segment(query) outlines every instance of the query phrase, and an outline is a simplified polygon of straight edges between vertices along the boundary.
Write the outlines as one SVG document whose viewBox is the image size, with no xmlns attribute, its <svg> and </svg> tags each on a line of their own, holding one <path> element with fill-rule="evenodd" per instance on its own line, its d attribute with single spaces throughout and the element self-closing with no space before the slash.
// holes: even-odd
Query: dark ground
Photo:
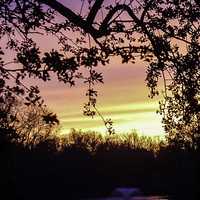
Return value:
<svg viewBox="0 0 200 200">
<path fill-rule="evenodd" d="M 43 141 L 31 150 L 27 147 L 20 145 L 13 144 L 8 141 L 1 138 L 0 155 L 1 160 L 0 171 L 0 182 L 1 196 L 5 195 L 6 199 L 21 200 L 33 200 L 78 199 L 89 197 L 95 198 L 96 197 L 109 195 L 112 190 L 116 187 L 122 186 L 139 187 L 145 194 L 168 195 L 182 196 L 181 199 L 199 199 L 199 190 L 199 153 L 180 150 L 176 150 L 166 147 L 160 150 L 155 157 L 153 150 L 152 152 L 144 149 L 132 149 L 126 146 L 111 147 L 99 146 L 95 153 L 89 152 L 86 148 L 75 145 L 67 146 L 61 151 L 57 151 L 53 140 Z"/>
</svg>

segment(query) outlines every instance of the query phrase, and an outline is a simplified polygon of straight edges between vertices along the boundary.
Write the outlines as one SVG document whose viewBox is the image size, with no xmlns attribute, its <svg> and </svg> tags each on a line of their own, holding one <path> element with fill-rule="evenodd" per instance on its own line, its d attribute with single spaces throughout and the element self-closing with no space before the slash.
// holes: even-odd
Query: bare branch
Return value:
<svg viewBox="0 0 200 200">
<path fill-rule="evenodd" d="M 97 14 L 100 9 L 102 4 L 103 4 L 104 0 L 96 0 L 90 11 L 90 13 L 88 15 L 87 20 L 86 20 L 88 24 L 92 25 Z"/>
<path fill-rule="evenodd" d="M 97 37 L 98 33 L 98 30 L 97 30 L 90 24 L 80 16 L 76 14 L 71 10 L 62 4 L 55 0 L 37 0 L 40 2 L 47 5 L 53 9 L 54 9 L 69 20 L 71 22 L 77 26 L 81 28 L 86 32 L 91 34 L 92 37 Z"/>
<path fill-rule="evenodd" d="M 117 5 L 112 9 L 109 11 L 107 15 L 104 19 L 99 29 L 99 34 L 98 36 L 100 37 L 106 35 L 110 33 L 108 29 L 107 30 L 109 22 L 115 14 L 117 11 L 122 10 L 126 11 L 129 15 L 138 25 L 142 23 L 140 21 L 137 17 L 133 12 L 131 8 L 128 5 L 124 4 L 120 4 L 118 5 Z"/>
</svg>

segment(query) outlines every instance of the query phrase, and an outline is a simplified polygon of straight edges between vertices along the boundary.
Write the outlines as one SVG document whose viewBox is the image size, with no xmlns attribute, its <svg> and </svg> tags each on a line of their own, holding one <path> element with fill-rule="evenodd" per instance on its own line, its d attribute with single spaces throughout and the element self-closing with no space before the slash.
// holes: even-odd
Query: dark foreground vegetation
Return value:
<svg viewBox="0 0 200 200">
<path fill-rule="evenodd" d="M 1 196 L 5 195 L 6 199 L 32 200 L 79 199 L 89 197 L 96 197 L 108 195 L 115 187 L 122 186 L 135 186 L 141 188 L 144 193 L 149 194 L 163 194 L 181 196 L 187 199 L 195 199 L 198 195 L 198 186 L 199 180 L 197 176 L 197 172 L 199 168 L 199 152 L 183 149 L 181 150 L 166 144 L 158 139 L 149 137 L 139 136 L 134 132 L 125 135 L 113 135 L 103 136 L 97 133 L 91 132 L 84 132 L 72 130 L 68 136 L 62 138 L 52 137 L 46 137 L 33 145 L 16 142 L 11 142 L 15 134 L 12 130 L 1 128 L 0 141 L 0 157 L 1 161 L 0 170 L 0 180 Z"/>
<path fill-rule="evenodd" d="M 80 12 L 71 6 L 72 1 L 42 0 L 0 0 L 0 166 L 0 199 L 41 200 L 79 199 L 83 197 L 107 195 L 115 186 L 137 186 L 147 193 L 160 193 L 177 196 L 182 195 L 181 199 L 185 198 L 189 200 L 198 197 L 199 173 L 200 131 L 200 30 L 200 0 L 127 0 L 122 1 L 88 0 L 73 1 L 80 5 Z M 97 134 L 72 133 L 70 137 L 62 140 L 53 136 L 56 131 L 54 127 L 58 122 L 56 115 L 42 107 L 43 103 L 38 86 L 27 84 L 35 80 L 46 82 L 56 79 L 66 85 L 73 86 L 80 81 L 87 85 L 86 95 L 88 99 L 84 106 L 83 114 L 87 116 L 93 116 L 100 113 L 96 107 L 98 92 L 95 88 L 96 83 L 103 83 L 104 77 L 100 67 L 109 63 L 118 56 L 122 63 L 135 63 L 138 59 L 146 65 L 146 84 L 150 91 L 149 97 L 153 98 L 161 92 L 163 98 L 160 102 L 159 112 L 162 116 L 166 135 L 167 144 L 156 144 L 148 138 L 139 138 L 134 134 L 128 135 L 126 140 L 118 136 L 109 136 L 105 138 Z M 13 100 L 16 96 L 24 101 L 27 108 L 15 105 Z M 107 118 L 104 122 L 109 132 L 113 135 L 112 121 Z M 163 81 L 164 92 L 159 91 L 160 81 Z M 52 47 L 46 48 L 50 42 L 52 37 Z M 53 41 L 57 41 L 58 46 L 54 45 Z M 37 105 L 36 109 L 31 105 Z M 24 112 L 20 111 L 25 108 Z"/>
</svg>

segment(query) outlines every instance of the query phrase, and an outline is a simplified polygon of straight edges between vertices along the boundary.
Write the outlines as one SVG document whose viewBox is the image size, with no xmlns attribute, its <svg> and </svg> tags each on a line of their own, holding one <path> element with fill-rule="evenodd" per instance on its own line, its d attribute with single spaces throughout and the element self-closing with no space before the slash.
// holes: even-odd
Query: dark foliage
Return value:
<svg viewBox="0 0 200 200">
<path fill-rule="evenodd" d="M 200 81 L 199 61 L 200 47 L 199 42 L 200 28 L 199 23 L 200 17 L 199 0 L 186 1 L 160 0 L 126 1 L 129 3 L 116 3 L 108 6 L 104 5 L 104 0 L 88 1 L 88 10 L 78 14 L 56 0 L 0 0 L 0 38 L 1 42 L 0 51 L 0 102 L 3 107 L 0 112 L 0 150 L 1 160 L 0 171 L 1 175 L 0 184 L 2 199 L 5 192 L 7 198 L 24 200 L 41 199 L 79 199 L 83 197 L 105 195 L 115 187 L 121 185 L 141 187 L 145 192 L 177 195 L 181 194 L 188 199 L 194 199 L 198 194 L 199 181 L 197 177 L 199 169 L 200 121 Z M 103 83 L 103 75 L 96 69 L 99 64 L 106 65 L 114 55 L 121 57 L 122 63 L 135 62 L 137 57 L 147 63 L 147 72 L 146 83 L 150 90 L 150 97 L 153 97 L 159 93 L 157 86 L 160 78 L 164 83 L 163 101 L 160 102 L 160 114 L 162 114 L 169 145 L 161 148 L 156 155 L 154 151 L 143 148 L 132 148 L 129 143 L 119 144 L 108 141 L 97 146 L 95 139 L 89 142 L 90 147 L 95 148 L 95 153 L 91 153 L 84 141 L 84 138 L 77 137 L 73 144 L 65 146 L 58 152 L 59 142 L 53 138 L 48 137 L 35 143 L 32 147 L 12 142 L 19 136 L 14 125 L 17 121 L 16 115 L 11 106 L 16 96 L 23 97 L 26 106 L 44 106 L 37 86 L 28 87 L 22 83 L 27 78 L 37 78 L 44 81 L 50 81 L 55 74 L 58 80 L 72 86 L 80 79 L 88 86 L 88 101 L 85 105 L 84 114 L 92 116 L 97 112 L 96 101 L 98 94 L 93 87 L 97 83 Z M 36 35 L 45 36 L 50 35 L 58 39 L 59 50 L 53 49 L 48 52 L 43 52 L 35 39 Z M 53 113 L 49 113 L 43 116 L 42 122 L 50 125 L 58 122 L 56 117 Z M 112 121 L 103 120 L 109 132 L 113 134 Z M 11 61 L 5 61 L 7 51 L 12 52 Z M 105 15 L 100 19 L 97 15 L 102 8 Z M 86 75 L 80 72 L 81 66 L 88 71 Z M 59 14 L 63 16 L 65 20 L 59 20 Z M 67 36 L 74 32 L 72 39 Z M 78 32 L 78 38 L 74 37 Z"/>
<path fill-rule="evenodd" d="M 57 76 L 58 80 L 72 86 L 75 84 L 77 79 L 81 80 L 88 85 L 88 90 L 86 94 L 89 102 L 84 105 L 84 115 L 93 116 L 97 111 L 96 104 L 97 92 L 94 88 L 94 84 L 99 83 L 103 83 L 103 75 L 96 69 L 99 64 L 106 65 L 112 56 L 117 56 L 121 57 L 122 63 L 132 62 L 134 63 L 137 57 L 147 63 L 147 74 L 146 81 L 150 91 L 150 97 L 153 97 L 159 93 L 157 87 L 159 79 L 163 79 L 164 84 L 163 101 L 160 102 L 160 112 L 163 116 L 163 122 L 170 142 L 180 148 L 188 148 L 199 149 L 199 93 L 200 89 L 199 76 L 199 57 L 200 47 L 199 43 L 200 29 L 199 23 L 200 17 L 200 5 L 198 0 L 185 0 L 181 1 L 165 0 L 151 0 L 116 2 L 106 6 L 104 0 L 98 0 L 94 1 L 86 0 L 80 1 L 81 5 L 81 10 L 79 14 L 58 1 L 54 0 L 2 0 L 0 3 L 0 21 L 1 27 L 0 38 L 5 44 L 1 45 L 0 54 L 0 83 L 1 93 L 10 92 L 24 97 L 27 104 L 39 102 L 39 104 L 43 104 L 37 86 L 25 87 L 22 82 L 27 77 L 38 78 L 44 81 L 50 81 L 53 74 Z M 34 37 L 38 35 L 43 36 L 51 36 L 58 39 L 59 50 L 53 49 L 49 52 L 43 52 Z M 14 58 L 9 62 L 5 62 L 4 57 L 6 48 L 15 52 Z M 104 120 L 105 125 L 110 133 L 114 133 L 111 120 Z M 87 76 L 79 71 L 82 66 L 88 70 Z M 16 84 L 10 86 L 10 79 L 14 79 Z M 98 16 L 101 10 L 105 14 L 101 17 Z M 60 20 L 59 15 L 63 16 L 64 20 Z"/>
</svg>

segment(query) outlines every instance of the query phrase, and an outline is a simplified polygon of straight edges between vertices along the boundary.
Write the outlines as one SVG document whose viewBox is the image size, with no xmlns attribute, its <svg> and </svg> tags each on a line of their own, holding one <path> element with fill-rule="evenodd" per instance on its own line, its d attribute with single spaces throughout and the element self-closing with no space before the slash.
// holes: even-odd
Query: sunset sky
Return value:
<svg viewBox="0 0 200 200">
<path fill-rule="evenodd" d="M 148 98 L 148 90 L 145 84 L 145 68 L 144 64 L 121 64 L 119 59 L 117 59 L 107 66 L 99 66 L 104 73 L 104 84 L 100 84 L 96 86 L 99 94 L 97 101 L 97 106 L 104 118 L 111 118 L 114 123 L 114 127 L 117 132 L 126 132 L 135 129 L 140 133 L 147 135 L 159 135 L 164 133 L 161 122 L 161 117 L 156 112 L 158 109 L 158 98 L 154 99 Z M 87 89 L 86 85 L 80 83 L 71 88 L 54 80 L 53 82 L 44 83 L 40 85 L 40 88 L 47 104 L 53 111 L 57 113 L 61 123 L 61 133 L 67 133 L 71 127 L 72 128 L 86 130 L 92 130 L 104 132 L 106 131 L 102 120 L 97 114 L 94 118 L 83 116 L 83 105 L 87 100 L 85 93 Z"/>
<path fill-rule="evenodd" d="M 147 135 L 163 135 L 164 133 L 161 122 L 161 116 L 155 113 L 159 106 L 158 101 L 159 97 L 154 99 L 148 99 L 148 90 L 145 81 L 145 63 L 137 62 L 134 64 L 121 64 L 121 60 L 119 58 L 115 57 L 108 66 L 98 66 L 104 75 L 104 84 L 95 86 L 98 91 L 97 107 L 105 119 L 110 118 L 114 121 L 114 127 L 117 132 L 125 132 L 130 131 L 135 128 L 139 133 Z M 86 130 L 92 130 L 104 132 L 106 131 L 103 122 L 99 116 L 95 116 L 94 118 L 83 116 L 83 104 L 87 102 L 87 98 L 84 96 L 87 89 L 87 86 L 83 84 L 78 84 L 72 88 L 58 83 L 55 81 L 48 84 L 42 84 L 40 88 L 45 99 L 50 108 L 57 113 L 61 123 L 61 133 L 66 133 L 71 128 Z M 73 10 L 79 12 L 81 6 L 80 1 L 59 1 L 63 3 Z M 105 4 L 109 5 L 113 1 L 105 0 Z"/>
<path fill-rule="evenodd" d="M 163 135 L 164 131 L 161 122 L 161 116 L 155 112 L 159 107 L 158 100 L 160 97 L 153 99 L 148 98 L 149 92 L 145 82 L 145 69 L 146 64 L 138 60 L 135 64 L 122 64 L 120 59 L 117 57 L 113 57 L 109 65 L 103 66 L 98 66 L 100 72 L 103 72 L 104 80 L 104 84 L 100 84 L 95 86 L 98 92 L 97 107 L 105 119 L 111 118 L 114 123 L 114 129 L 118 132 L 128 132 L 134 129 L 136 129 L 139 133 L 147 135 Z M 67 85 L 60 83 L 55 79 L 53 81 L 45 83 L 34 80 L 28 83 L 35 85 L 38 84 L 46 103 L 51 110 L 57 114 L 60 121 L 61 131 L 62 134 L 67 133 L 72 128 L 84 130 L 91 130 L 98 131 L 105 133 L 106 129 L 101 119 L 98 115 L 93 118 L 84 116 L 83 113 L 83 106 L 87 101 L 85 94 L 88 86 L 82 83 L 77 83 L 76 86 L 71 88 Z M 38 43 L 42 52 L 51 50 L 53 48 L 58 50 L 58 45 L 55 37 L 36 35 L 35 39 Z M 65 2 L 66 6 L 77 12 L 80 10 L 80 1 L 60 1 L 61 3 Z M 104 1 L 109 5 L 110 0 Z M 6 59 L 9 61 L 10 58 Z"/>
<path fill-rule="evenodd" d="M 141 134 L 150 135 L 163 135 L 164 133 L 161 122 L 161 117 L 156 112 L 159 106 L 158 101 L 159 97 L 152 100 L 148 98 L 148 90 L 145 81 L 145 63 L 137 62 L 134 64 L 121 64 L 121 60 L 119 58 L 115 57 L 108 66 L 98 66 L 100 71 L 102 71 L 104 75 L 104 84 L 95 86 L 98 91 L 97 107 L 105 119 L 111 118 L 114 123 L 114 129 L 118 132 L 126 132 L 135 129 Z M 40 88 L 48 106 L 52 110 L 57 113 L 61 123 L 61 133 L 65 133 L 69 132 L 70 128 L 99 131 L 103 133 L 106 131 L 103 122 L 99 116 L 95 116 L 94 118 L 83 116 L 83 104 L 87 102 L 85 94 L 87 87 L 85 84 L 78 83 L 75 87 L 71 88 L 66 85 L 59 83 L 56 81 L 40 84 Z M 80 1 L 59 1 L 68 7 L 78 12 L 80 8 Z M 50 43 L 40 40 L 42 49 L 46 50 L 52 47 L 56 48 L 57 43 L 52 38 Z M 105 3 L 108 4 L 112 1 L 106 0 Z"/>
</svg>

